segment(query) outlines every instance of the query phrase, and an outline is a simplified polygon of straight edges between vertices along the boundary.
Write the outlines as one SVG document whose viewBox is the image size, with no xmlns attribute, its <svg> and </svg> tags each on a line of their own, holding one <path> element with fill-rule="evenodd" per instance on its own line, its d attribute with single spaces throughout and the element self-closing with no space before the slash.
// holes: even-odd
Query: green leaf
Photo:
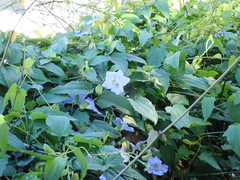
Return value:
<svg viewBox="0 0 240 180">
<path fill-rule="evenodd" d="M 217 46 L 219 50 L 220 50 L 223 55 L 224 55 L 224 50 L 223 45 L 220 40 L 219 40 L 215 38 L 214 37 L 214 42 Z"/>
<path fill-rule="evenodd" d="M 230 102 L 228 105 L 227 113 L 228 117 L 229 118 L 233 120 L 238 123 L 240 122 L 240 118 L 238 117 L 240 117 L 240 113 L 239 108 L 240 110 L 240 104 L 234 105 L 234 102 Z"/>
<path fill-rule="evenodd" d="M 173 55 L 165 59 L 165 62 L 171 66 L 177 69 L 178 71 L 179 67 L 179 60 L 181 53 L 181 51 L 176 52 L 174 55 Z"/>
<path fill-rule="evenodd" d="M 69 146 L 69 147 L 75 155 L 77 158 L 80 164 L 81 170 L 81 180 L 86 176 L 88 168 L 88 165 L 85 157 L 81 150 L 77 147 L 73 146 Z"/>
<path fill-rule="evenodd" d="M 132 22 L 135 23 L 141 23 L 142 21 L 141 20 L 137 15 L 128 13 L 124 13 L 121 17 L 123 19 L 127 19 Z"/>
<path fill-rule="evenodd" d="M 75 95 L 82 94 L 86 94 L 86 95 L 91 93 L 93 92 L 92 85 L 93 84 L 83 81 L 72 81 L 68 83 L 67 83 L 64 85 L 60 85 L 50 90 L 49 93 L 58 94 L 68 94 Z"/>
<path fill-rule="evenodd" d="M 2 177 L 3 173 L 3 172 L 6 168 L 8 163 L 8 159 L 11 157 L 7 154 L 6 154 L 2 157 L 0 157 L 0 177 Z"/>
<path fill-rule="evenodd" d="M 111 126 L 106 122 L 98 120 L 94 120 L 88 128 L 89 129 L 86 129 L 85 133 L 96 132 L 101 132 L 102 134 L 104 133 L 106 134 L 110 132 L 109 136 L 113 138 L 116 138 L 120 136 L 119 132 L 114 128 Z M 86 135 L 82 134 L 84 135 L 80 135 L 86 138 Z"/>
<path fill-rule="evenodd" d="M 32 72 L 32 69 L 31 68 L 35 61 L 33 59 L 29 58 L 28 58 L 24 60 L 23 67 L 23 75 L 28 74 L 29 76 Z"/>
<path fill-rule="evenodd" d="M 90 59 L 89 61 L 89 65 L 94 66 L 98 65 L 99 64 L 105 62 L 109 62 L 107 61 L 111 60 L 109 56 L 99 55 L 100 56 L 96 56 Z"/>
<path fill-rule="evenodd" d="M 147 53 L 147 57 L 148 65 L 151 66 L 160 66 L 168 52 L 167 52 L 165 48 L 159 48 L 155 46 L 152 46 Z"/>
<path fill-rule="evenodd" d="M 13 111 L 14 110 L 22 111 L 24 107 L 25 101 L 25 99 L 27 95 L 26 91 L 24 89 L 17 87 L 19 86 L 15 83 L 13 84 L 12 84 L 10 88 L 6 94 L 5 95 L 4 100 L 2 106 L 3 106 L 2 108 L 4 109 L 6 105 L 9 98 L 10 98 L 11 103 Z"/>
<path fill-rule="evenodd" d="M 128 38 L 128 40 L 132 41 L 134 36 L 134 32 L 132 30 L 134 26 L 135 28 L 135 25 L 131 23 L 124 23 L 123 27 L 116 32 L 115 32 L 117 36 L 123 36 L 127 38 Z"/>
<path fill-rule="evenodd" d="M 15 64 L 20 63 L 20 62 L 23 57 L 22 49 L 23 49 L 22 45 L 19 43 L 12 43 L 14 44 L 10 44 L 9 49 L 7 52 L 6 58 L 11 64 Z"/>
<path fill-rule="evenodd" d="M 0 158 L 2 158 L 5 154 L 7 150 L 8 144 L 9 136 L 8 134 L 10 129 L 7 124 L 8 123 L 4 120 L 4 116 L 0 114 L 0 130 L 1 134 L 0 147 L 1 151 Z"/>
<path fill-rule="evenodd" d="M 175 158 L 175 164 L 177 164 L 179 160 L 183 158 L 184 157 L 194 154 L 195 154 L 195 152 L 188 150 L 188 148 L 184 145 L 183 145 L 178 148 L 180 149 L 178 149 L 176 154 L 177 154 Z"/>
<path fill-rule="evenodd" d="M 145 60 L 139 57 L 132 54 L 130 54 L 126 53 L 126 57 L 128 60 L 129 61 L 139 62 L 140 63 L 147 64 Z"/>
<path fill-rule="evenodd" d="M 204 161 L 213 167 L 218 170 L 222 170 L 219 166 L 215 160 L 212 156 L 213 154 L 210 152 L 205 152 L 201 153 L 198 157 L 200 160 Z"/>
<path fill-rule="evenodd" d="M 18 150 L 24 150 L 22 151 L 26 150 L 26 148 L 23 142 L 15 135 L 9 132 L 9 135 L 8 144 L 14 147 Z"/>
<path fill-rule="evenodd" d="M 165 108 L 167 112 L 171 114 L 171 121 L 174 122 L 177 118 L 181 116 L 184 111 L 185 113 L 186 108 L 181 104 L 174 104 L 172 107 L 168 106 Z M 177 126 L 175 127 L 180 130 L 183 127 L 189 123 L 189 115 L 188 113 L 182 117 L 178 122 L 173 125 Z"/>
<path fill-rule="evenodd" d="M 4 40 L 4 39 L 0 33 L 0 54 L 2 54 L 3 48 L 3 44 L 2 44 Z"/>
<path fill-rule="evenodd" d="M 182 82 L 185 88 L 190 88 L 194 87 L 204 90 L 206 90 L 209 86 L 206 80 L 207 79 L 197 77 L 190 74 L 184 74 L 181 78 L 181 82 Z"/>
<path fill-rule="evenodd" d="M 168 0 L 159 0 L 154 4 L 157 9 L 167 18 L 169 18 L 169 14 L 170 12 L 168 4 Z"/>
<path fill-rule="evenodd" d="M 240 91 L 236 91 L 238 92 L 234 93 L 234 101 L 233 105 L 235 105 L 240 104 Z"/>
<path fill-rule="evenodd" d="M 158 115 L 155 109 L 155 108 L 151 102 L 147 98 L 143 97 L 138 97 L 137 99 L 133 100 L 129 98 L 128 99 L 128 100 L 131 104 L 135 111 L 136 111 L 153 122 L 156 125 L 158 121 Z"/>
<path fill-rule="evenodd" d="M 168 93 L 167 96 L 166 96 L 171 103 L 172 104 L 176 104 L 189 105 L 189 102 L 187 98 L 186 97 L 186 96 L 179 94 L 172 93 Z"/>
<path fill-rule="evenodd" d="M 239 139 L 240 135 L 240 124 L 232 124 L 232 126 L 231 124 L 225 132 L 224 132 L 223 136 L 226 136 L 227 140 L 231 146 L 233 151 L 239 156 L 240 156 L 240 137 Z M 238 110 L 239 112 L 239 109 Z"/>
<path fill-rule="evenodd" d="M 106 108 L 111 106 L 115 106 L 118 109 L 124 113 L 129 115 L 133 115 L 134 113 L 133 109 L 131 105 L 127 99 L 125 97 L 117 95 L 114 93 L 110 91 L 103 91 L 103 92 L 99 98 L 98 99 L 99 106 L 102 108 Z"/>
<path fill-rule="evenodd" d="M 81 134 L 78 136 L 74 136 L 73 139 L 74 142 L 85 143 L 90 145 L 101 146 L 102 144 L 102 142 L 96 138 L 92 137 L 96 134 L 98 134 L 98 137 L 99 135 L 99 133 L 102 135 L 100 137 L 97 138 L 103 138 L 103 133 L 100 132 L 90 132 L 91 133 L 87 133 Z M 88 138 L 82 138 L 85 137 L 86 136 L 91 136 Z M 79 137 L 82 135 L 83 137 Z"/>
<path fill-rule="evenodd" d="M 111 56 L 111 60 L 114 64 L 118 65 L 120 69 L 124 72 L 125 72 L 128 66 L 128 61 L 126 60 L 125 53 L 120 53 L 114 52 Z"/>
<path fill-rule="evenodd" d="M 202 101 L 201 100 L 202 105 L 202 109 L 204 120 L 205 121 L 209 118 L 214 108 L 214 103 L 216 99 L 214 98 L 216 97 L 204 97 Z"/>
<path fill-rule="evenodd" d="M 54 157 L 56 158 L 53 158 L 49 160 L 45 163 L 44 176 L 44 180 L 59 180 L 61 176 L 61 174 L 66 164 L 67 160 L 67 158 L 58 157 Z"/>
<path fill-rule="evenodd" d="M 64 78 L 65 76 L 65 72 L 62 70 L 63 69 L 53 63 L 46 63 L 48 64 L 44 64 L 44 65 L 40 67 L 46 69 L 48 71 L 53 73 L 59 77 L 60 77 Z"/>
<path fill-rule="evenodd" d="M 53 115 L 48 115 L 48 117 L 46 119 L 46 123 L 49 128 L 47 131 L 48 132 L 53 135 L 56 136 L 60 137 L 63 136 L 67 136 L 71 133 L 72 125 L 70 124 L 70 120 L 75 120 L 73 117 L 72 119 L 67 116 Z"/>
<path fill-rule="evenodd" d="M 153 34 L 146 31 L 140 31 L 139 35 L 138 36 L 140 44 L 141 47 L 145 45 L 147 43 L 148 39 L 150 39 L 151 38 Z"/>
<path fill-rule="evenodd" d="M 84 72 L 84 76 L 89 80 L 93 82 L 95 82 L 97 79 L 97 74 L 94 68 L 90 67 L 91 68 L 86 68 Z"/>
<path fill-rule="evenodd" d="M 37 98 L 37 101 L 42 101 L 46 102 L 45 101 L 49 103 L 59 103 L 64 101 L 70 98 L 70 97 L 69 95 L 57 94 L 44 94 L 40 96 Z"/>
</svg>

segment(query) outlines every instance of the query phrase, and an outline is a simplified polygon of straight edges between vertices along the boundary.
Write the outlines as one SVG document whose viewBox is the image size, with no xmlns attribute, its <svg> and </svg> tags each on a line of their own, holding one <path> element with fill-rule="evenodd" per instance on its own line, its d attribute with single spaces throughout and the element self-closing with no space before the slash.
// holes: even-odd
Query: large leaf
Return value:
<svg viewBox="0 0 240 180">
<path fill-rule="evenodd" d="M 185 145 L 183 145 L 178 148 L 180 149 L 178 149 L 176 154 L 177 154 L 175 158 L 175 164 L 182 158 L 190 155 L 195 154 L 194 152 L 189 150 Z"/>
<path fill-rule="evenodd" d="M 61 176 L 63 170 L 66 164 L 67 160 L 67 158 L 58 157 L 54 157 L 56 158 L 53 158 L 47 161 L 45 165 L 44 174 L 44 180 L 59 180 Z"/>
<path fill-rule="evenodd" d="M 126 57 L 128 60 L 129 61 L 139 62 L 140 63 L 147 64 L 145 60 L 139 57 L 132 54 L 130 54 L 126 53 Z"/>
<path fill-rule="evenodd" d="M 19 150 L 26 150 L 26 148 L 23 142 L 15 135 L 9 132 L 9 136 L 8 143 L 9 145 L 14 147 L 15 148 Z"/>
<path fill-rule="evenodd" d="M 167 18 L 169 18 L 169 14 L 170 12 L 168 4 L 168 0 L 156 0 L 158 1 L 154 4 L 156 8 L 157 6 L 158 10 L 160 10 L 161 13 Z"/>
<path fill-rule="evenodd" d="M 4 156 L 7 150 L 9 135 L 8 136 L 9 130 L 10 128 L 8 126 L 5 120 L 4 121 L 4 116 L 0 114 L 0 130 L 1 134 L 0 147 L 1 151 L 0 158 Z"/>
<path fill-rule="evenodd" d="M 204 90 L 206 90 L 209 86 L 207 82 L 204 78 L 200 78 L 192 75 L 190 74 L 185 74 L 181 79 L 182 82 L 185 88 L 189 88 L 194 87 Z"/>
<path fill-rule="evenodd" d="M 72 125 L 70 124 L 70 120 L 75 120 L 74 118 L 70 119 L 68 116 L 54 115 L 48 115 L 48 117 L 46 119 L 46 123 L 49 128 L 47 131 L 51 134 L 55 136 L 61 137 L 62 136 L 67 136 L 71 133 Z"/>
<path fill-rule="evenodd" d="M 112 106 L 114 106 L 124 113 L 129 115 L 133 115 L 134 114 L 133 109 L 131 105 L 127 99 L 125 97 L 117 95 L 114 93 L 110 91 L 103 91 L 103 92 L 99 98 L 98 101 L 100 107 L 102 108 L 106 108 Z"/>
<path fill-rule="evenodd" d="M 0 33 L 0 54 L 2 54 L 3 48 L 3 44 L 2 44 L 4 40 L 4 39 Z"/>
<path fill-rule="evenodd" d="M 4 155 L 4 156 L 0 158 L 0 176 L 1 178 L 4 170 L 5 170 L 8 163 L 8 159 L 11 157 L 7 154 Z"/>
<path fill-rule="evenodd" d="M 209 118 L 214 108 L 215 97 L 204 97 L 202 101 L 201 100 L 202 104 L 202 109 L 204 120 L 205 121 Z"/>
<path fill-rule="evenodd" d="M 88 167 L 86 159 L 84 155 L 81 150 L 77 147 L 73 146 L 69 146 L 70 148 L 77 158 L 79 162 L 81 170 L 81 176 L 80 174 L 81 180 L 86 176 Z"/>
<path fill-rule="evenodd" d="M 143 97 L 138 97 L 138 98 L 134 100 L 129 98 L 128 99 L 135 111 L 136 111 L 153 122 L 156 125 L 158 121 L 158 115 L 155 109 L 155 108 L 151 102 L 147 98 Z"/>
<path fill-rule="evenodd" d="M 204 161 L 209 164 L 213 167 L 218 170 L 221 170 L 220 166 L 217 164 L 216 160 L 212 157 L 212 153 L 210 152 L 205 152 L 201 153 L 198 157 L 200 160 Z"/>
<path fill-rule="evenodd" d="M 172 107 L 168 106 L 165 108 L 167 112 L 171 114 L 171 121 L 173 122 L 181 116 L 182 114 L 186 109 L 182 104 L 174 104 Z M 189 115 L 188 113 L 182 117 L 179 121 L 174 124 L 176 127 L 176 128 L 180 130 L 183 127 L 189 123 Z"/>
<path fill-rule="evenodd" d="M 128 13 L 124 13 L 121 17 L 123 19 L 128 19 L 130 21 L 134 23 L 140 23 L 141 21 L 141 20 L 137 15 Z"/>
<path fill-rule="evenodd" d="M 223 135 L 224 136 L 226 136 L 227 140 L 231 146 L 233 151 L 239 156 L 240 156 L 240 137 L 239 139 L 240 135 L 240 124 L 234 124 L 230 125 Z"/>
<path fill-rule="evenodd" d="M 122 28 L 117 30 L 117 32 L 115 32 L 117 36 L 123 36 L 127 38 L 128 38 L 131 42 L 134 36 L 134 32 L 132 30 L 133 27 L 135 27 L 134 24 L 130 23 L 124 23 L 123 27 Z"/>
<path fill-rule="evenodd" d="M 48 71 L 53 73 L 59 77 L 60 77 L 64 78 L 65 76 L 65 72 L 58 66 L 53 63 L 46 63 L 48 64 L 44 64 L 44 65 L 40 67 L 46 69 Z"/>
<path fill-rule="evenodd" d="M 105 134 L 109 133 L 109 136 L 113 138 L 115 138 L 119 137 L 120 134 L 119 133 L 116 129 L 111 126 L 106 122 L 98 120 L 94 120 L 91 124 L 86 130 L 85 133 L 88 133 L 86 134 L 93 132 L 101 132 L 102 134 L 106 133 Z M 84 135 L 80 135 L 83 136 L 85 139 L 86 137 L 86 135 L 82 134 Z M 94 135 L 93 133 L 92 135 Z"/>
<path fill-rule="evenodd" d="M 86 95 L 91 93 L 93 92 L 92 85 L 93 84 L 83 81 L 72 81 L 68 83 L 67 83 L 64 85 L 60 85 L 50 90 L 49 93 L 58 94 L 68 94 L 75 95 L 82 94 L 86 94 Z"/>
<path fill-rule="evenodd" d="M 159 48 L 155 46 L 152 46 L 147 53 L 147 57 L 148 65 L 151 66 L 160 66 L 168 52 L 167 52 L 165 48 Z"/>
<path fill-rule="evenodd" d="M 177 52 L 173 55 L 165 59 L 165 62 L 171 66 L 177 69 L 178 71 L 179 67 L 179 60 L 181 53 L 179 50 L 178 52 Z"/>
<path fill-rule="evenodd" d="M 3 110 L 4 109 L 7 103 L 8 99 L 10 99 L 12 107 L 13 111 L 14 110 L 22 111 L 24 107 L 25 101 L 25 99 L 27 95 L 26 91 L 24 89 L 17 87 L 19 86 L 15 83 L 13 84 L 12 84 L 10 88 L 6 94 L 5 95 L 4 100 L 2 106 Z"/>
<path fill-rule="evenodd" d="M 89 65 L 94 66 L 98 65 L 99 64 L 104 62 L 108 62 L 110 59 L 110 57 L 109 56 L 99 55 L 101 56 L 96 56 L 93 58 L 89 60 Z"/>
<path fill-rule="evenodd" d="M 114 64 L 118 65 L 123 72 L 125 72 L 128 66 L 128 61 L 126 60 L 125 53 L 120 53 L 114 52 L 111 56 L 111 60 Z"/>
<path fill-rule="evenodd" d="M 153 34 L 146 31 L 140 31 L 139 35 L 138 36 L 140 44 L 141 47 L 147 43 L 148 39 L 150 39 L 151 38 Z"/>
<path fill-rule="evenodd" d="M 166 96 L 171 103 L 171 104 L 175 104 L 179 103 L 177 104 L 189 105 L 189 102 L 186 96 L 184 95 L 172 93 L 168 93 L 167 96 Z"/>
</svg>

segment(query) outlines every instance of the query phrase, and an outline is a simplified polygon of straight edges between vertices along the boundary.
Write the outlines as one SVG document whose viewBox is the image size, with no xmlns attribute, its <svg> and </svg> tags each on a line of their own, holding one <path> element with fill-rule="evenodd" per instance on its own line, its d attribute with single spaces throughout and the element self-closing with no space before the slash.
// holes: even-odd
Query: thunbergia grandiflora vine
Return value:
<svg viewBox="0 0 240 180">
<path fill-rule="evenodd" d="M 123 70 L 119 70 L 116 72 L 112 72 L 108 71 L 106 72 L 106 76 L 105 80 L 106 79 L 102 85 L 104 88 L 109 89 L 117 95 L 124 91 L 123 87 L 129 83 L 130 82 L 130 78 L 129 78 L 125 76 L 124 75 L 122 71 Z"/>
<path fill-rule="evenodd" d="M 95 112 L 100 115 L 102 114 L 95 106 L 95 104 L 93 100 L 91 98 L 87 97 L 88 96 L 84 94 L 72 95 L 69 94 L 70 98 L 64 101 L 64 104 L 70 104 L 74 103 L 75 99 L 78 98 L 77 101 L 76 103 L 75 101 L 75 104 L 80 105 L 85 102 L 89 103 L 88 104 L 86 107 L 86 109 L 91 110 Z"/>
<path fill-rule="evenodd" d="M 129 127 L 127 123 L 120 118 L 118 117 L 112 122 L 116 125 L 121 124 L 121 129 L 119 130 L 131 131 L 129 132 L 134 132 L 134 128 L 133 127 Z"/>
<path fill-rule="evenodd" d="M 168 170 L 168 166 L 164 164 L 162 164 L 162 162 L 156 155 L 153 159 L 153 157 L 150 157 L 147 161 L 148 164 L 146 168 L 145 167 L 145 172 L 146 170 L 149 174 L 150 173 L 160 176 L 164 175 L 164 172 L 165 174 Z"/>
</svg>

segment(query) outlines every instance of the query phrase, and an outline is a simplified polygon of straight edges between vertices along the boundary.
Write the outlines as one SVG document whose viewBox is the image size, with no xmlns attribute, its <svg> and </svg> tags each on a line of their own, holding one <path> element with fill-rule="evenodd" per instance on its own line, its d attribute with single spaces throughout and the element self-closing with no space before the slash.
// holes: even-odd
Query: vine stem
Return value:
<svg viewBox="0 0 240 180">
<path fill-rule="evenodd" d="M 145 153 L 151 146 L 160 136 L 164 134 L 175 124 L 193 108 L 208 92 L 224 78 L 231 70 L 234 67 L 238 64 L 240 60 L 240 55 L 228 68 L 215 82 L 211 84 L 211 85 L 204 93 L 199 96 L 191 106 L 183 112 L 181 116 L 179 117 L 164 129 L 163 131 L 159 132 L 157 136 L 153 138 L 151 142 L 141 151 L 138 156 L 136 156 L 123 170 L 112 180 L 117 180 L 131 165 Z"/>
</svg>

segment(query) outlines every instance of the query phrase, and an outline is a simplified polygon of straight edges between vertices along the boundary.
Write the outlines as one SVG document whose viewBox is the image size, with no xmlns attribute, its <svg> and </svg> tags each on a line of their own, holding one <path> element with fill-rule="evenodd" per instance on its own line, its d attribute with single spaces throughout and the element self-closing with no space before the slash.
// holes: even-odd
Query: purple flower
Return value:
<svg viewBox="0 0 240 180">
<path fill-rule="evenodd" d="M 107 71 L 106 74 L 106 79 L 102 85 L 104 87 L 107 89 L 109 89 L 113 92 L 118 95 L 119 94 L 121 93 L 119 92 L 123 92 L 123 86 L 124 86 L 130 82 L 130 78 L 129 78 L 125 76 L 124 75 L 122 71 L 123 70 L 118 70 L 117 72 L 113 72 Z"/>
<path fill-rule="evenodd" d="M 88 107 L 87 105 L 86 109 L 91 110 L 101 115 L 102 113 L 98 111 L 98 110 L 95 106 L 95 105 L 94 101 L 90 98 L 88 97 L 86 98 L 87 95 L 84 94 L 72 95 L 69 94 L 70 97 L 72 97 L 64 101 L 64 104 L 72 104 L 75 100 L 77 96 L 78 100 L 77 98 L 78 101 L 74 103 L 78 105 L 79 105 L 83 103 L 83 102 L 87 102 L 88 103 Z"/>
<path fill-rule="evenodd" d="M 132 148 L 132 150 L 137 150 L 141 151 L 140 146 L 143 144 L 147 143 L 147 140 L 143 140 L 145 141 L 140 141 L 135 145 L 132 143 L 130 143 L 130 144 Z"/>
<path fill-rule="evenodd" d="M 81 31 L 77 31 L 75 34 L 76 37 L 82 37 L 82 35 L 89 34 L 91 34 L 91 31 L 89 30 L 79 30 Z"/>
<path fill-rule="evenodd" d="M 150 157 L 147 161 L 148 165 L 145 169 L 145 172 L 146 170 L 149 174 L 150 173 L 161 176 L 168 171 L 168 166 L 164 164 L 162 164 L 162 161 L 156 156 L 157 157 L 152 158 L 154 157 Z"/>
<path fill-rule="evenodd" d="M 223 34 L 227 32 L 225 31 L 220 31 L 216 33 L 215 32 L 214 37 L 215 37 L 223 35 Z"/>
<path fill-rule="evenodd" d="M 121 162 L 125 163 L 128 162 L 130 158 L 129 159 L 129 155 L 128 157 L 124 151 L 124 147 L 123 146 L 120 150 L 119 148 L 120 154 L 124 160 Z"/>
<path fill-rule="evenodd" d="M 103 174 L 99 177 L 99 180 L 106 180 L 106 179 Z"/>
<path fill-rule="evenodd" d="M 132 132 L 134 132 L 134 128 L 128 126 L 128 124 L 120 118 L 117 117 L 113 122 L 116 126 L 117 125 L 120 123 L 121 125 L 121 129 L 119 130 L 124 130 Z"/>
</svg>

